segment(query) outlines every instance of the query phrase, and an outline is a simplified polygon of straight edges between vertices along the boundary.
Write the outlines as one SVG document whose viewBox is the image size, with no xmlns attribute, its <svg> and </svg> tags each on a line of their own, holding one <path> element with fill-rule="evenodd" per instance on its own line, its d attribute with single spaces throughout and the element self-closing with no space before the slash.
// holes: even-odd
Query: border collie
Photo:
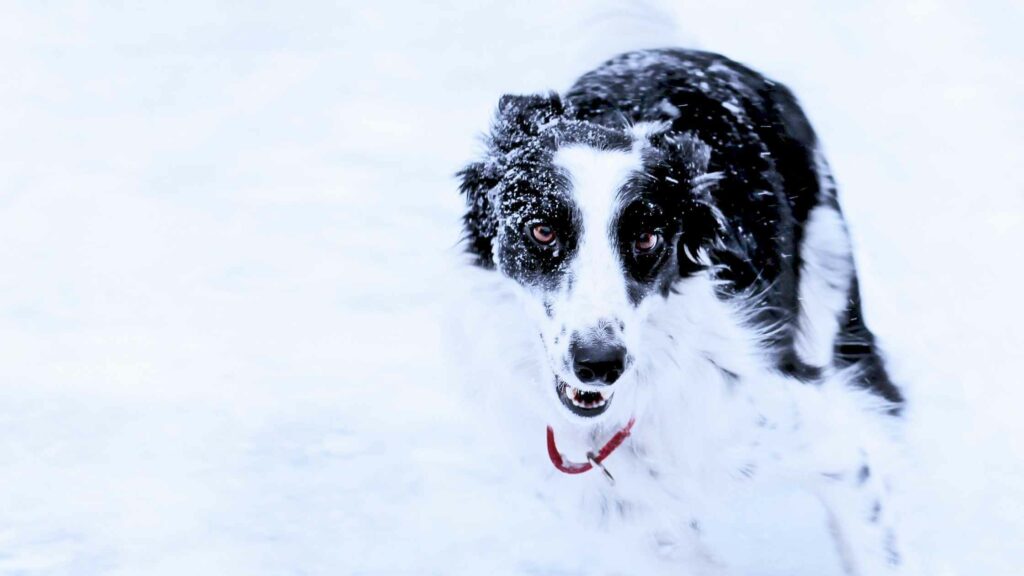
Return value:
<svg viewBox="0 0 1024 576">
<path fill-rule="evenodd" d="M 664 553 L 695 569 L 698 558 L 709 572 L 728 573 L 729 562 L 701 544 L 701 522 L 716 513 L 700 494 L 730 484 L 760 485 L 771 481 L 808 490 L 820 499 L 846 575 L 902 573 L 906 568 L 888 487 L 885 454 L 903 406 L 902 394 L 888 377 L 873 336 L 863 319 L 850 241 L 829 169 L 809 122 L 788 88 L 718 54 L 667 49 L 625 53 L 586 73 L 564 94 L 502 96 L 481 158 L 458 173 L 468 209 L 464 218 L 465 243 L 476 266 L 493 280 L 493 289 L 510 293 L 519 324 L 487 325 L 502 336 L 515 393 L 531 397 L 546 429 L 528 431 L 536 449 L 522 459 L 543 466 L 561 496 L 597 509 L 604 522 L 631 522 L 649 531 Z"/>
</svg>

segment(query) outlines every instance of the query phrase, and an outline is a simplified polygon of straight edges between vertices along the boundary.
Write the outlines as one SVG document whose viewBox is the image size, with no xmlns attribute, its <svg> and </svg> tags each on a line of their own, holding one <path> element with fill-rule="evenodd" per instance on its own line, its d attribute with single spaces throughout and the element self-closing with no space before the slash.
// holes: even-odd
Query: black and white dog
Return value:
<svg viewBox="0 0 1024 576">
<path fill-rule="evenodd" d="M 495 277 L 497 289 L 513 292 L 528 335 L 507 350 L 523 389 L 563 416 L 550 416 L 546 447 L 538 438 L 536 454 L 564 495 L 577 490 L 581 502 L 599 507 L 603 516 L 644 524 L 681 559 L 705 558 L 715 571 L 726 570 L 729 561 L 700 550 L 700 520 L 716 512 L 703 506 L 697 487 L 734 483 L 782 482 L 805 487 L 822 499 L 845 573 L 863 575 L 902 572 L 905 562 L 891 507 L 883 454 L 902 408 L 903 396 L 890 380 L 862 315 L 850 243 L 831 176 L 812 129 L 792 94 L 784 86 L 717 54 L 683 50 L 652 50 L 623 54 L 582 76 L 565 95 L 502 96 L 483 157 L 459 173 L 468 209 L 464 221 L 467 246 L 477 265 Z"/>
</svg>

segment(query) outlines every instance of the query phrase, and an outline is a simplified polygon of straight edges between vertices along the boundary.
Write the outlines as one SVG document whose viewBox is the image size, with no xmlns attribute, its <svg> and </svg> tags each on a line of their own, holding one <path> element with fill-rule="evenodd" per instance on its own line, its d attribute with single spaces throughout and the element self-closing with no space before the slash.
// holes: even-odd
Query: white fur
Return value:
<svg viewBox="0 0 1024 576">
<path fill-rule="evenodd" d="M 593 327 L 601 320 L 611 315 L 619 315 L 628 311 L 629 303 L 623 279 L 621 262 L 617 255 L 617 248 L 611 245 L 609 236 L 619 204 L 615 195 L 631 173 L 642 168 L 639 152 L 604 151 L 584 146 L 574 146 L 560 149 L 554 159 L 554 163 L 569 175 L 575 203 L 582 214 L 579 247 L 571 267 L 572 288 L 565 291 L 564 314 L 570 323 L 566 327 L 569 331 Z M 556 308 L 556 314 L 563 311 Z"/>
<path fill-rule="evenodd" d="M 827 206 L 818 206 L 811 211 L 804 228 L 803 263 L 799 286 L 800 314 L 796 340 L 797 352 L 805 362 L 818 367 L 827 367 L 831 363 L 835 338 L 839 328 L 840 315 L 845 309 L 854 271 L 850 244 L 844 223 L 836 210 Z"/>
<path fill-rule="evenodd" d="M 733 493 L 751 491 L 771 496 L 778 486 L 800 486 L 820 498 L 834 520 L 837 544 L 850 555 L 848 574 L 868 575 L 893 573 L 878 544 L 894 526 L 890 499 L 884 484 L 890 438 L 881 416 L 882 406 L 873 396 L 849 385 L 848 373 L 835 373 L 819 386 L 808 386 L 770 370 L 758 344 L 759 337 L 742 327 L 743 312 L 716 299 L 709 278 L 697 277 L 680 283 L 680 293 L 653 307 L 639 343 L 646 352 L 637 362 L 635 379 L 618 385 L 615 416 L 589 427 L 566 418 L 564 409 L 553 401 L 550 372 L 532 322 L 522 314 L 515 286 L 494 274 L 474 271 L 477 291 L 470 300 L 460 299 L 466 339 L 459 347 L 461 367 L 474 373 L 467 378 L 484 411 L 503 427 L 495 442 L 506 442 L 508 464 L 521 471 L 522 491 L 543 494 L 544 501 L 560 510 L 574 530 L 566 544 L 611 530 L 636 536 L 632 548 L 658 559 L 646 573 L 674 573 L 682 565 L 695 574 L 728 574 L 730 559 L 707 547 L 689 524 L 713 519 Z M 631 415 L 638 419 L 632 437 L 605 462 L 617 480 L 613 487 L 598 474 L 571 476 L 556 471 L 547 459 L 543 442 L 543 427 L 553 425 L 561 452 L 576 462 L 605 442 Z M 884 504 L 879 525 L 866 523 L 875 499 Z M 859 485 L 856 474 L 866 462 L 872 469 L 870 484 Z M 595 553 L 595 566 L 615 565 L 616 555 Z M 708 354 L 737 377 L 729 377 L 704 358 Z M 783 530 L 788 518 L 780 517 L 778 523 Z"/>
</svg>

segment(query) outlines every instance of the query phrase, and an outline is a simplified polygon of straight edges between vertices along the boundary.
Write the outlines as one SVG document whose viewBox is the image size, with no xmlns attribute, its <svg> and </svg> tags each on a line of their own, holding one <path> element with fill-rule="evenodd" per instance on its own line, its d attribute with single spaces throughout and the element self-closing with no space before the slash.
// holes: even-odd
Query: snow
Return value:
<svg viewBox="0 0 1024 576">
<path fill-rule="evenodd" d="M 462 207 L 453 174 L 475 156 L 499 95 L 566 88 L 579 73 L 624 49 L 680 44 L 722 52 L 784 81 L 799 95 L 827 148 L 854 237 L 868 315 L 911 399 L 908 464 L 913 501 L 904 514 L 931 574 L 1016 575 L 1024 558 L 1024 424 L 1018 360 L 1024 343 L 1019 246 L 1024 244 L 1024 180 L 1016 166 L 1024 153 L 1024 51 L 1018 35 L 1024 16 L 1020 3 L 936 1 L 778 4 L 727 0 L 671 6 L 526 2 L 251 5 L 198 1 L 123 6 L 94 2 L 8 4 L 0 28 L 0 327 L 0 574 L 582 574 L 598 570 L 562 531 L 558 509 L 516 492 L 516 474 L 488 442 L 489 424 L 460 390 L 442 339 Z M 745 562 L 759 575 L 815 565 L 776 551 L 775 563 Z M 615 556 L 614 538 L 591 544 Z"/>
</svg>

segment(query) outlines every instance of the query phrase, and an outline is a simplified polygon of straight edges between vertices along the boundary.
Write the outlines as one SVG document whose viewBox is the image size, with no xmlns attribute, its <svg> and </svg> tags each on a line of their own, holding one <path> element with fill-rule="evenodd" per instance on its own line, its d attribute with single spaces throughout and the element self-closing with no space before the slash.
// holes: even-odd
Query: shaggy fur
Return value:
<svg viewBox="0 0 1024 576">
<path fill-rule="evenodd" d="M 619 481 L 613 486 L 552 473 L 549 482 L 601 512 L 602 521 L 633 522 L 650 530 L 670 558 L 707 571 L 725 571 L 729 562 L 702 548 L 698 526 L 707 511 L 694 495 L 697 486 L 781 481 L 804 487 L 821 497 L 846 574 L 897 573 L 904 565 L 888 495 L 884 462 L 890 424 L 899 418 L 903 397 L 888 376 L 862 314 L 850 244 L 832 179 L 814 133 L 792 94 L 783 86 L 721 56 L 696 51 L 660 50 L 623 54 L 581 77 L 565 95 L 502 96 L 484 157 L 459 173 L 466 202 L 465 240 L 476 265 L 488 273 L 495 296 L 491 310 L 504 307 L 510 323 L 494 330 L 508 357 L 507 367 L 491 366 L 519 382 L 515 392 L 532 397 L 524 409 L 556 428 L 562 452 L 579 462 L 631 418 L 637 418 L 633 437 L 607 461 Z"/>
</svg>

